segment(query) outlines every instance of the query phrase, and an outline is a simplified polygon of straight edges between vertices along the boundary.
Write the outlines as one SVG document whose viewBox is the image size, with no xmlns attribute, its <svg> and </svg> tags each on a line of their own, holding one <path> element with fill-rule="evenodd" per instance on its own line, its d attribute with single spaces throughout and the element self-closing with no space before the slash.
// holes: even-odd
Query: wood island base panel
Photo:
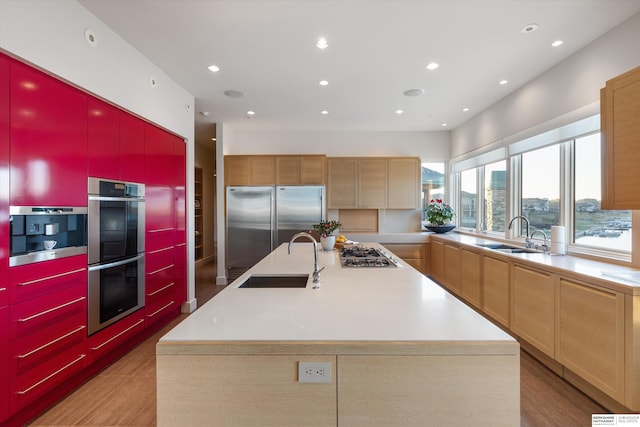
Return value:
<svg viewBox="0 0 640 427">
<path fill-rule="evenodd" d="M 437 425 L 477 426 L 512 426 L 520 424 L 520 346 L 514 339 L 402 260 L 396 268 L 351 268 L 340 267 L 338 251 L 319 252 L 319 265 L 325 267 L 321 274 L 320 288 L 284 288 L 256 289 L 238 287 L 249 275 L 288 275 L 310 273 L 313 268 L 313 245 L 297 242 L 289 256 L 286 245 L 281 246 L 164 336 L 157 345 L 157 413 L 159 426 L 412 426 Z M 324 382 L 302 382 L 299 372 L 300 361 L 319 365 Z"/>
</svg>

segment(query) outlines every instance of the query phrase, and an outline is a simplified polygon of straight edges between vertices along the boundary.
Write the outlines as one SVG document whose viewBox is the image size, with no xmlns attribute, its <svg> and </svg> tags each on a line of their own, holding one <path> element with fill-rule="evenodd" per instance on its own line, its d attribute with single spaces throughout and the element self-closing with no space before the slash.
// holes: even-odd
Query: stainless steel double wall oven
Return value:
<svg viewBox="0 0 640 427">
<path fill-rule="evenodd" d="M 144 251 L 145 211 L 145 184 L 123 182 L 97 178 L 89 178 L 88 183 L 89 194 L 88 199 L 88 269 L 89 273 L 88 288 L 88 331 L 90 335 L 144 307 L 144 290 L 145 264 Z"/>
</svg>

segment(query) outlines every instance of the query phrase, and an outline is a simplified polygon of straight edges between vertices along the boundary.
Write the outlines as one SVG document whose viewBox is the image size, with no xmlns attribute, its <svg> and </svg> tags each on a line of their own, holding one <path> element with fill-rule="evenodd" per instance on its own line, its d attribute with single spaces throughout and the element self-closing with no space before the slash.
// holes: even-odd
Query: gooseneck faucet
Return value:
<svg viewBox="0 0 640 427">
<path fill-rule="evenodd" d="M 525 247 L 528 248 L 532 248 L 533 242 L 530 241 L 529 230 L 529 219 L 524 216 L 520 215 L 512 218 L 509 224 L 508 229 L 512 229 L 512 226 L 515 220 L 520 219 L 525 221 L 526 228 L 525 241 Z"/>
<path fill-rule="evenodd" d="M 292 252 L 292 243 L 297 239 L 301 237 L 305 237 L 313 243 L 314 259 L 314 270 L 312 275 L 313 279 L 313 283 L 320 283 L 320 272 L 325 268 L 323 267 L 319 269 L 318 262 L 318 255 L 317 242 L 313 236 L 308 233 L 304 232 L 299 232 L 292 237 L 289 243 L 288 248 L 288 253 L 291 254 Z M 314 286 L 314 290 L 318 288 L 318 286 Z"/>
</svg>

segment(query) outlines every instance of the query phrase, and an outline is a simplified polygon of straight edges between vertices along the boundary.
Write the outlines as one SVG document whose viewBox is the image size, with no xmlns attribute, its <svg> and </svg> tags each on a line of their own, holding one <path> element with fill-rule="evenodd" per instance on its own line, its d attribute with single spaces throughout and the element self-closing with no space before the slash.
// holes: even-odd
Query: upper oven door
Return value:
<svg viewBox="0 0 640 427">
<path fill-rule="evenodd" d="M 135 199 L 124 197 L 112 197 L 90 196 L 88 202 L 88 252 L 89 264 L 110 262 L 134 256 L 144 251 L 144 199 Z"/>
</svg>

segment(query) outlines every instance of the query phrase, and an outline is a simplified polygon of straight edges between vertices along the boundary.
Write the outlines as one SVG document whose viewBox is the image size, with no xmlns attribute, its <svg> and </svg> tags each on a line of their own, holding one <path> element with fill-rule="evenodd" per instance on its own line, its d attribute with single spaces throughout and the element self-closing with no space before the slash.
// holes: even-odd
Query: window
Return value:
<svg viewBox="0 0 640 427">
<path fill-rule="evenodd" d="M 536 230 L 543 230 L 549 237 L 552 225 L 560 225 L 560 144 L 550 146 L 522 154 L 521 167 L 521 214 L 529 219 L 531 233 Z"/>
<path fill-rule="evenodd" d="M 504 160 L 484 166 L 484 200 L 485 230 L 495 232 L 504 232 L 506 228 L 506 208 L 507 198 L 506 175 L 506 160 Z"/>
<path fill-rule="evenodd" d="M 601 160 L 600 133 L 583 137 L 575 140 L 575 146 L 574 211 L 573 242 L 578 245 L 614 250 L 631 251 L 631 211 L 608 211 L 600 209 L 601 195 Z"/>
<path fill-rule="evenodd" d="M 444 199 L 445 193 L 445 173 L 446 163 L 422 163 L 422 213 L 422 221 L 426 221 L 426 215 L 425 210 L 431 199 Z"/>
<path fill-rule="evenodd" d="M 460 227 L 476 229 L 477 211 L 477 168 L 462 171 L 460 175 L 460 199 L 459 204 L 460 208 L 459 217 L 459 221 Z"/>
</svg>

